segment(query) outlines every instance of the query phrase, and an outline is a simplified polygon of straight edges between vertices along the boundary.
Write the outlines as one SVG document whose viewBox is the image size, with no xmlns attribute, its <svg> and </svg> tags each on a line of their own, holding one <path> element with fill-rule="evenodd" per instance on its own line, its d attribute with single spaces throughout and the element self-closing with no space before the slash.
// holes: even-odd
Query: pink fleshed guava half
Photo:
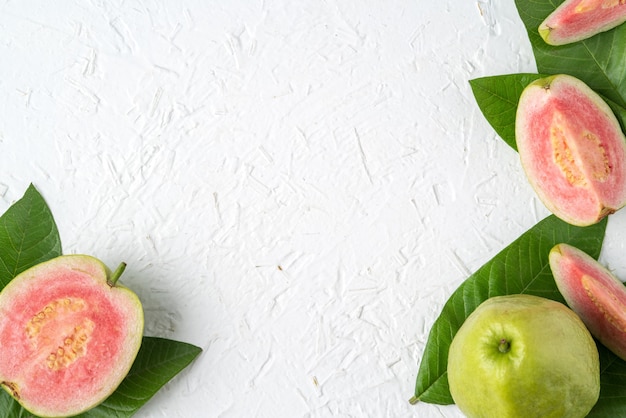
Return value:
<svg viewBox="0 0 626 418">
<path fill-rule="evenodd" d="M 27 410 L 36 415 L 44 417 L 71 416 L 88 410 L 105 400 L 119 385 L 128 373 L 141 345 L 144 321 L 142 305 L 137 296 L 126 287 L 111 281 L 111 271 L 96 258 L 84 255 L 65 255 L 39 264 L 17 275 L 0 293 L 0 385 Z"/>
<path fill-rule="evenodd" d="M 592 335 L 619 357 L 626 360 L 626 288 L 623 283 L 596 260 L 581 250 L 568 244 L 558 244 L 550 251 L 549 262 L 557 287 L 572 310 L 577 313 Z"/>
<path fill-rule="evenodd" d="M 579 226 L 591 225 L 626 205 L 626 139 L 614 114 L 602 98 L 579 79 L 565 74 L 560 74 L 536 80 L 524 89 L 519 99 L 515 125 L 516 142 L 521 162 L 527 177 L 541 201 L 555 215 L 568 223 Z"/>
<path fill-rule="evenodd" d="M 566 0 L 553 11 L 541 24 L 538 29 L 540 35 L 547 44 L 558 46 L 572 43 L 587 39 L 599 33 L 615 28 L 626 21 L 626 0 Z"/>
</svg>

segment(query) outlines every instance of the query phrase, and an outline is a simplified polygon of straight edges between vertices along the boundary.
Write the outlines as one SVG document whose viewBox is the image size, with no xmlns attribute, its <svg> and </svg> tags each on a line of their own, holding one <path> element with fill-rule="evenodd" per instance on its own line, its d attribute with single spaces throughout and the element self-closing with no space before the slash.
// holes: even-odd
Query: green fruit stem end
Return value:
<svg viewBox="0 0 626 418">
<path fill-rule="evenodd" d="M 123 261 L 112 274 L 108 280 L 107 283 L 108 281 L 109 286 L 114 287 L 126 268 L 127 264 Z"/>
</svg>

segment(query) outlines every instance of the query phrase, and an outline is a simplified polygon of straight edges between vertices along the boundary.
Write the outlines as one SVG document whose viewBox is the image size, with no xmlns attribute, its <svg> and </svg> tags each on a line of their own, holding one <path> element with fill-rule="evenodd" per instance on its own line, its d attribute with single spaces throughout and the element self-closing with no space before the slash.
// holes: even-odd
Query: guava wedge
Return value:
<svg viewBox="0 0 626 418">
<path fill-rule="evenodd" d="M 64 255 L 37 265 L 16 276 L 0 293 L 0 385 L 29 412 L 42 417 L 72 416 L 88 410 L 105 400 L 118 386 L 128 373 L 141 345 L 144 320 L 141 302 L 134 293 L 117 282 L 125 264 L 113 273 L 98 259 L 84 255 Z"/>
<path fill-rule="evenodd" d="M 558 288 L 568 305 L 578 315 L 594 337 L 610 350 L 622 359 L 626 360 L 626 288 L 623 283 L 596 260 L 579 249 L 567 244 L 558 244 L 551 251 L 549 255 L 549 263 Z"/>
<path fill-rule="evenodd" d="M 566 0 L 561 4 L 539 25 L 538 32 L 546 43 L 555 46 L 568 44 L 580 41 L 618 26 L 626 21 L 626 0 Z"/>
<path fill-rule="evenodd" d="M 605 101 L 582 81 L 569 75 L 561 74 L 535 80 L 524 89 L 519 99 L 515 125 L 516 142 L 522 166 L 530 183 L 545 206 L 555 215 L 568 223 L 579 226 L 591 225 L 626 205 L 626 139 L 616 118 Z"/>
</svg>

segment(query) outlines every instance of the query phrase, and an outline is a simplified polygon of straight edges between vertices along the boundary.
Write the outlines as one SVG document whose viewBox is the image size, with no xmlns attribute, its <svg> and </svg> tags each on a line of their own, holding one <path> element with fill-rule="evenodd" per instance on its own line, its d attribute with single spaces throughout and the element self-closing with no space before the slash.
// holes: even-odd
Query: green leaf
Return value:
<svg viewBox="0 0 626 418">
<path fill-rule="evenodd" d="M 568 242 L 597 258 L 603 241 L 606 219 L 597 225 L 585 228 L 573 227 L 551 216 L 536 225 L 466 280 L 450 297 L 432 328 L 419 369 L 413 402 L 421 401 L 444 404 L 453 403 L 449 392 L 446 372 L 448 349 L 453 337 L 467 316 L 483 301 L 492 296 L 515 293 L 528 293 L 563 301 L 550 272 L 548 258 L 549 249 L 558 242 Z M 569 74 L 581 79 L 605 99 L 617 117 L 623 130 L 626 126 L 626 47 L 626 24 L 578 43 L 556 47 L 547 45 L 539 35 L 537 29 L 540 24 L 563 0 L 515 0 L 518 11 L 526 27 L 536 61 L 538 72 L 544 74 Z M 484 116 L 503 140 L 515 149 L 515 116 L 520 95 L 526 85 L 542 75 L 514 74 L 507 76 L 487 77 L 470 81 L 477 102 Z M 622 382 L 626 372 L 626 362 L 620 359 L 603 346 L 598 344 L 601 366 L 601 397 L 589 417 L 626 416 L 626 385 Z"/>
<path fill-rule="evenodd" d="M 135 413 L 147 402 L 169 381 L 192 362 L 203 351 L 199 347 L 186 343 L 155 337 L 144 337 L 137 357 L 129 373 L 114 393 L 101 404 L 90 410 L 77 416 L 81 418 L 129 418 Z M 25 418 L 34 416 L 21 407 L 8 393 L 0 390 L 0 411 L 7 411 L 4 416 L 12 418 Z"/>
<path fill-rule="evenodd" d="M 30 185 L 22 198 L 13 204 L 0 218 L 0 291 L 15 276 L 30 267 L 42 262 L 58 256 L 62 253 L 60 237 L 53 217 L 46 203 L 34 186 Z"/>
<path fill-rule="evenodd" d="M 515 122 L 517 109 L 520 96 L 526 86 L 535 80 L 549 76 L 544 74 L 530 74 L 523 73 L 505 75 L 491 76 L 470 80 L 470 84 L 477 103 L 485 118 L 504 141 L 515 150 L 517 151 L 515 137 Z M 622 130 L 626 128 L 626 109 L 610 99 L 603 97 L 614 113 L 620 123 Z"/>
<path fill-rule="evenodd" d="M 31 184 L 22 198 L 11 206 L 0 218 L 0 290 L 18 274 L 35 265 L 61 255 L 61 241 L 51 212 L 41 196 Z M 101 404 L 80 416 L 85 418 L 106 417 L 125 418 L 131 416 L 150 399 L 164 385 L 194 360 L 202 350 L 198 347 L 185 343 L 156 337 L 144 337 L 137 357 L 129 373 L 114 393 Z M 27 411 L 4 390 L 0 390 L 0 413 L 7 418 L 25 418 L 34 416 Z"/>
<path fill-rule="evenodd" d="M 49 208 L 44 200 L 35 187 L 31 184 L 21 199 L 14 203 L 0 218 L 0 290 L 4 288 L 15 276 L 32 266 L 58 256 L 62 255 L 61 242 L 55 221 Z M 32 417 L 6 391 L 0 391 L 0 411 L 6 411 L 5 416 L 13 418 Z"/>
<path fill-rule="evenodd" d="M 468 315 L 482 302 L 493 296 L 511 294 L 531 294 L 565 302 L 555 284 L 549 265 L 548 255 L 551 248 L 558 243 L 568 243 L 586 252 L 595 258 L 599 257 L 607 222 L 606 218 L 597 224 L 589 227 L 576 227 L 568 224 L 551 215 L 540 222 L 523 234 L 463 282 L 447 301 L 431 329 L 419 369 L 413 402 L 421 401 L 430 403 L 445 404 L 454 403 L 448 388 L 447 371 L 447 362 L 449 346 L 454 336 Z"/>
<path fill-rule="evenodd" d="M 626 108 L 625 108 L 621 106 L 609 99 L 605 97 L 603 97 L 603 98 L 612 110 L 619 122 L 622 130 L 624 132 L 626 132 Z"/>
<path fill-rule="evenodd" d="M 581 79 L 593 89 L 622 107 L 626 108 L 626 40 L 626 25 L 621 25 L 609 31 L 601 33 L 585 40 L 576 43 L 560 46 L 552 46 L 545 43 L 538 33 L 538 26 L 563 0 L 515 0 L 519 14 L 527 30 L 535 58 L 537 67 L 539 73 L 552 74 L 566 73 Z"/>
<path fill-rule="evenodd" d="M 128 375 L 114 393 L 106 400 L 95 408 L 78 416 L 82 418 L 125 418 L 131 416 L 151 398 L 164 385 L 193 361 L 199 355 L 202 350 L 194 345 L 166 339 L 151 337 L 144 337 L 139 353 Z"/>
<path fill-rule="evenodd" d="M 0 410 L 5 418 L 30 418 L 34 416 L 28 412 L 20 406 L 20 404 L 16 401 L 7 393 L 0 389 Z"/>
<path fill-rule="evenodd" d="M 515 121 L 518 104 L 520 96 L 525 87 L 533 81 L 545 77 L 545 75 L 537 74 L 512 74 L 510 75 L 503 75 L 486 77 L 470 80 L 470 85 L 478 105 L 486 119 L 491 125 L 499 136 L 510 146 L 517 151 L 515 137 Z"/>
<path fill-rule="evenodd" d="M 626 387 L 624 381 L 624 377 L 626 374 L 626 362 L 620 359 L 614 354 L 598 343 L 598 347 L 600 355 L 601 374 L 600 377 L 600 398 L 587 417 L 602 418 L 610 418 L 626 416 Z"/>
</svg>

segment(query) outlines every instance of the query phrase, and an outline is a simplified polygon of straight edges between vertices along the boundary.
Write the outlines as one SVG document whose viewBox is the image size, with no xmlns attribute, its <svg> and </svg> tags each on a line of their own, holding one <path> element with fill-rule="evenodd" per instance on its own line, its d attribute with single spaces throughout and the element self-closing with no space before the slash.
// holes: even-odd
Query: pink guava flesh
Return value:
<svg viewBox="0 0 626 418">
<path fill-rule="evenodd" d="M 0 383 L 30 412 L 43 416 L 64 416 L 77 414 L 98 404 L 111 394 L 126 375 L 138 351 L 143 331 L 143 312 L 136 296 L 125 287 L 109 286 L 103 264 L 88 256 L 64 256 L 29 270 L 11 281 L 0 295 L 0 344 L 2 348 L 0 359 Z"/>
<path fill-rule="evenodd" d="M 581 81 L 568 75 L 557 75 L 535 81 L 524 90 L 520 98 L 516 118 L 516 142 L 522 165 L 530 182 L 540 199 L 552 213 L 569 223 L 581 226 L 593 224 L 622 207 L 626 204 L 626 140 L 618 122 L 608 105 L 594 92 Z"/>
<path fill-rule="evenodd" d="M 553 45 L 563 45 L 583 40 L 599 33 L 612 29 L 626 21 L 626 0 L 566 0 L 539 25 L 539 32 L 546 43 Z"/>
<path fill-rule="evenodd" d="M 623 283 L 592 257 L 580 250 L 567 244 L 558 244 L 550 252 L 549 261 L 557 286 L 570 308 L 577 313 L 594 337 L 621 358 L 626 360 L 626 288 Z"/>
</svg>

